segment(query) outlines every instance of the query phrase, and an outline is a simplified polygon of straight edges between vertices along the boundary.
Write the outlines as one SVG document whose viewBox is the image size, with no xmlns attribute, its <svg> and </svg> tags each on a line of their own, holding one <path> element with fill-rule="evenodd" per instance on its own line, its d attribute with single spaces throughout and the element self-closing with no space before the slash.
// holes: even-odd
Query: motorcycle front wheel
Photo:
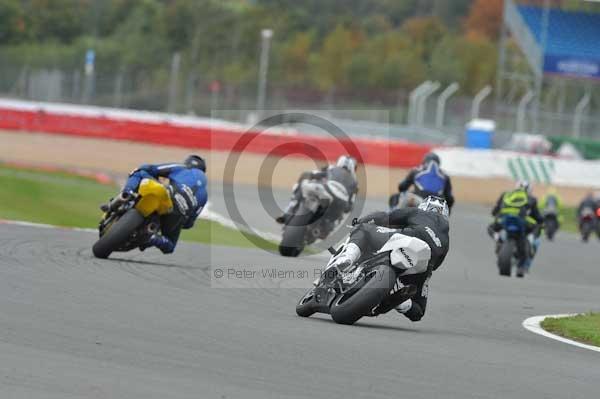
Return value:
<svg viewBox="0 0 600 399">
<path fill-rule="evenodd" d="M 509 277 L 511 276 L 512 260 L 514 254 L 515 248 L 515 243 L 512 239 L 508 239 L 502 244 L 500 249 L 498 253 L 498 258 L 497 262 L 500 275 Z"/>
<path fill-rule="evenodd" d="M 303 317 L 309 317 L 316 313 L 314 302 L 315 289 L 311 288 L 299 301 L 296 307 L 296 312 L 298 316 Z"/>
</svg>

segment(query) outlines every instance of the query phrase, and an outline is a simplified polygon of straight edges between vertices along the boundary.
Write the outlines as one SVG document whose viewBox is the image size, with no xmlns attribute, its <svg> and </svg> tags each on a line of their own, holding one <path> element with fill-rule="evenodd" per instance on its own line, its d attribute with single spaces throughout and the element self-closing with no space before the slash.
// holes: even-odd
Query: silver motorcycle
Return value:
<svg viewBox="0 0 600 399">
<path fill-rule="evenodd" d="M 292 215 L 286 222 L 283 227 L 282 239 L 279 248 L 280 254 L 287 257 L 296 257 L 300 255 L 306 246 L 311 244 L 320 239 L 325 239 L 338 225 L 344 213 L 350 199 L 350 195 L 344 185 L 334 180 L 303 180 L 300 186 L 301 197 Z"/>
</svg>

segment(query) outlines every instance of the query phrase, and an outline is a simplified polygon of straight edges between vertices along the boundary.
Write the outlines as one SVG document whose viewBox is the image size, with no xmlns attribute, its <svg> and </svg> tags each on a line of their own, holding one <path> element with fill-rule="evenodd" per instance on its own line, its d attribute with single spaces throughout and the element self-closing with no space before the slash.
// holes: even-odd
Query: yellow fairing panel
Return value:
<svg viewBox="0 0 600 399">
<path fill-rule="evenodd" d="M 145 218 L 156 212 L 160 215 L 162 215 L 172 212 L 173 204 L 168 191 L 165 186 L 154 180 L 150 179 L 143 179 L 140 184 L 138 189 L 138 193 L 141 197 L 141 198 L 136 205 L 136 208 Z"/>
</svg>

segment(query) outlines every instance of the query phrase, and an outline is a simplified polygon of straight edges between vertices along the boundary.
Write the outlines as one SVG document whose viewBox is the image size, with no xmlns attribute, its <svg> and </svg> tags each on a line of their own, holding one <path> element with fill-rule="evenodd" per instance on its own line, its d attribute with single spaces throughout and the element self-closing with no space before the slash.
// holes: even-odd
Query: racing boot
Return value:
<svg viewBox="0 0 600 399">
<path fill-rule="evenodd" d="M 331 280 L 337 276 L 340 273 L 352 266 L 361 256 L 361 250 L 355 243 L 348 243 L 341 253 L 332 258 L 322 275 L 313 283 L 316 287 L 323 279 Z"/>
<path fill-rule="evenodd" d="M 402 314 L 406 314 L 412 307 L 413 303 L 412 304 L 412 299 L 408 299 L 395 308 L 398 313 Z"/>
<path fill-rule="evenodd" d="M 167 238 L 163 236 L 158 234 L 153 234 L 150 238 L 145 244 L 140 245 L 139 249 L 143 252 L 146 249 L 150 247 L 155 247 L 159 249 L 163 254 L 169 254 L 174 252 L 175 246 L 172 241 Z"/>
<path fill-rule="evenodd" d="M 414 285 L 405 285 L 398 279 L 393 289 L 393 293 L 382 301 L 377 307 L 372 310 L 371 316 L 377 316 L 388 312 L 395 308 L 400 313 L 405 314 L 412 306 L 411 298 L 417 293 L 417 287 Z M 401 301 L 400 305 L 397 305 L 399 301 Z"/>
<path fill-rule="evenodd" d="M 417 302 L 413 302 L 412 299 L 409 299 L 401 304 L 396 308 L 397 312 L 403 315 L 413 322 L 419 322 L 423 317 L 425 312 L 423 308 Z"/>
<path fill-rule="evenodd" d="M 294 210 L 298 204 L 298 200 L 295 197 L 291 199 L 291 200 L 284 211 L 282 215 L 276 218 L 276 222 L 279 224 L 286 224 L 290 219 L 292 215 Z"/>
</svg>

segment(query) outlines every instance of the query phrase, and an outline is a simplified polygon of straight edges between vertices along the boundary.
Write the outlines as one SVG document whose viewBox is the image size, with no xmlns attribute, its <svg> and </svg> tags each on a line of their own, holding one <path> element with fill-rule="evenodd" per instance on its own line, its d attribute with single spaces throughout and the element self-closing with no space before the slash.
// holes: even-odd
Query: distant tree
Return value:
<svg viewBox="0 0 600 399">
<path fill-rule="evenodd" d="M 309 32 L 300 32 L 293 37 L 283 48 L 281 52 L 281 65 L 283 69 L 282 73 L 283 73 L 285 79 L 292 83 L 303 83 L 308 81 L 309 63 L 309 59 L 312 48 L 313 38 L 313 34 Z"/>
<path fill-rule="evenodd" d="M 406 49 L 398 52 L 388 58 L 383 65 L 379 66 L 376 71 L 375 86 L 384 89 L 393 89 L 414 87 L 422 82 L 426 79 L 427 68 L 418 55 L 410 49 Z"/>
<path fill-rule="evenodd" d="M 395 27 L 399 27 L 407 18 L 415 16 L 415 11 L 419 0 L 371 0 L 372 8 L 376 13 L 384 15 L 390 20 Z"/>
<path fill-rule="evenodd" d="M 403 32 L 404 30 L 415 45 L 419 46 L 422 52 L 422 58 L 425 63 L 429 63 L 432 51 L 439 41 L 447 34 L 447 30 L 439 18 L 435 17 L 418 17 L 407 20 L 403 26 Z"/>
<path fill-rule="evenodd" d="M 72 43 L 78 36 L 88 33 L 84 24 L 85 16 L 90 5 L 80 0 L 30 0 L 22 4 L 24 5 L 23 10 L 27 17 L 26 21 L 31 35 L 36 41 L 42 41 L 55 40 L 65 43 Z"/>
<path fill-rule="evenodd" d="M 121 45 L 121 54 L 122 62 L 127 65 L 130 69 L 135 69 L 140 67 L 147 68 L 168 65 L 171 55 L 168 51 L 164 21 L 162 17 L 164 10 L 163 5 L 156 0 L 137 0 L 134 8 L 114 33 L 114 39 L 120 41 Z"/>
<path fill-rule="evenodd" d="M 348 64 L 345 72 L 348 83 L 351 87 L 359 89 L 365 89 L 372 86 L 372 81 L 374 65 L 373 64 L 372 59 L 367 52 L 363 51 L 363 52 L 354 53 L 351 60 Z"/>
<path fill-rule="evenodd" d="M 465 23 L 466 32 L 474 32 L 484 36 L 492 40 L 497 40 L 499 37 L 503 21 L 503 10 L 504 0 L 475 0 L 471 6 L 470 10 Z"/>
<path fill-rule="evenodd" d="M 468 13 L 469 8 L 474 0 L 435 0 L 434 5 L 434 16 L 438 17 L 444 21 L 445 25 L 454 31 L 459 31 L 462 27 L 462 21 Z"/>
<path fill-rule="evenodd" d="M 26 27 L 25 17 L 21 7 L 20 6 L 20 0 L 2 0 L 0 3 L 0 44 L 11 44 L 22 41 L 26 38 Z"/>
<path fill-rule="evenodd" d="M 344 86 L 346 83 L 346 78 L 345 71 L 352 58 L 353 40 L 351 32 L 341 25 L 337 25 L 335 29 L 328 34 L 325 38 L 320 52 L 319 61 L 319 70 L 320 76 L 317 78 L 322 88 L 327 89 Z"/>
<path fill-rule="evenodd" d="M 457 81 L 463 88 L 467 79 L 465 62 L 462 56 L 462 52 L 464 45 L 464 40 L 460 37 L 454 37 L 448 36 L 438 43 L 434 49 L 432 54 L 430 68 L 431 74 L 431 78 L 444 84 L 450 84 Z"/>
<path fill-rule="evenodd" d="M 194 0 L 172 0 L 167 6 L 164 15 L 166 29 L 170 46 L 173 50 L 180 50 L 190 46 L 194 36 L 194 32 L 197 27 L 197 17 L 196 13 L 198 8 Z"/>
<path fill-rule="evenodd" d="M 475 94 L 486 85 L 493 84 L 496 75 L 497 59 L 497 47 L 491 40 L 484 36 L 471 33 L 464 39 L 458 56 L 462 59 L 465 65 L 467 80 L 465 81 L 464 90 L 470 94 Z"/>
<path fill-rule="evenodd" d="M 387 15 L 375 14 L 373 15 L 367 16 L 362 20 L 361 25 L 363 30 L 367 36 L 373 36 L 385 32 L 390 31 L 393 27 L 392 23 Z"/>
</svg>

